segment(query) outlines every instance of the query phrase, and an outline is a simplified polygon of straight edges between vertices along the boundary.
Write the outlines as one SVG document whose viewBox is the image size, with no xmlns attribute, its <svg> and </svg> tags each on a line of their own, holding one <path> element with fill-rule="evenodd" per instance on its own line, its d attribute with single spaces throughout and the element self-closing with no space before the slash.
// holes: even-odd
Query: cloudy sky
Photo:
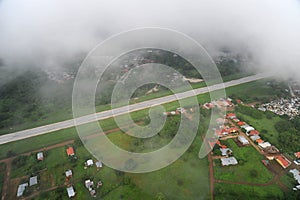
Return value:
<svg viewBox="0 0 300 200">
<path fill-rule="evenodd" d="M 149 1 L 143 0 L 109 0 L 104 1 L 74 0 L 65 1 L 57 0 L 1 0 L 0 5 L 0 58 L 5 61 L 6 67 L 23 66 L 21 67 L 35 66 L 51 68 L 61 66 L 66 60 L 70 60 L 80 53 L 85 53 L 111 35 L 134 28 L 151 26 L 169 28 L 182 32 L 194 38 L 206 48 L 211 55 L 216 55 L 221 47 L 227 46 L 235 51 L 250 52 L 253 56 L 258 69 L 278 71 L 282 74 L 300 76 L 300 0 L 294 0 L 186 0 L 153 0 Z"/>
</svg>

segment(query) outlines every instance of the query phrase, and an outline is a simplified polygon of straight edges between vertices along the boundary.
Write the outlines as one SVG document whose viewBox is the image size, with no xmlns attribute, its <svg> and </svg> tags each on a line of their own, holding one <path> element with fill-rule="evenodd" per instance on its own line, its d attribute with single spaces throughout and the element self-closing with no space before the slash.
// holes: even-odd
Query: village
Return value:
<svg viewBox="0 0 300 200">
<path fill-rule="evenodd" d="M 30 190 L 38 192 L 39 188 L 40 181 L 39 179 L 39 175 L 34 175 L 36 176 L 31 176 L 27 182 L 22 182 L 19 186 L 18 184 L 16 197 L 22 199 L 26 193 Z M 69 197 L 70 198 L 72 198 L 76 196 L 76 189 L 74 186 L 74 184 L 78 178 L 74 173 L 72 169 L 66 169 L 64 173 L 65 178 L 64 183 L 62 187 L 64 187 L 66 192 L 65 195 Z M 87 178 L 81 183 L 85 186 L 86 192 L 88 192 L 89 193 L 91 197 L 97 197 L 97 192 L 101 188 L 103 184 L 101 179 L 94 180 L 91 178 Z M 89 168 L 95 168 L 97 173 L 103 168 L 103 165 L 101 161 L 97 161 L 92 159 L 87 159 L 82 166 L 85 171 Z M 75 153 L 74 147 L 69 145 L 66 149 L 66 155 L 68 158 L 69 162 L 73 162 L 77 160 L 78 159 Z M 36 153 L 36 160 L 39 162 L 44 162 L 48 158 L 47 157 L 43 151 L 41 151 Z"/>
<path fill-rule="evenodd" d="M 219 159 L 222 167 L 226 167 L 239 165 L 239 159 L 235 157 L 235 153 L 230 146 L 224 145 L 224 141 L 231 140 L 240 148 L 251 146 L 260 154 L 265 158 L 260 161 L 267 169 L 275 174 L 282 174 L 289 173 L 293 174 L 294 179 L 297 184 L 291 189 L 296 190 L 300 190 L 300 174 L 299 170 L 300 160 L 300 152 L 295 152 L 293 158 L 285 156 L 285 152 L 280 152 L 278 148 L 262 138 L 261 133 L 257 129 L 246 122 L 239 120 L 234 111 L 234 105 L 231 98 L 222 98 L 218 100 L 203 104 L 203 108 L 208 109 L 215 107 L 227 110 L 226 116 L 222 116 L 216 120 L 218 127 L 214 129 L 214 138 L 208 141 L 209 148 L 214 150 L 210 154 L 212 160 Z M 289 104 L 281 107 L 296 107 L 298 104 L 298 98 L 294 98 L 289 101 L 281 99 L 277 101 L 273 101 L 273 103 L 278 102 L 284 104 L 284 103 Z M 282 168 L 280 170 L 273 161 L 274 161 Z M 238 103 L 243 104 L 240 100 L 237 100 Z"/>
<path fill-rule="evenodd" d="M 292 118 L 299 115 L 300 114 L 299 110 L 300 104 L 300 97 L 292 97 L 288 99 L 283 98 L 277 99 L 279 100 L 274 100 L 269 103 L 266 103 L 259 105 L 258 110 L 265 111 L 269 111 L 273 112 L 278 115 L 286 115 Z"/>
</svg>

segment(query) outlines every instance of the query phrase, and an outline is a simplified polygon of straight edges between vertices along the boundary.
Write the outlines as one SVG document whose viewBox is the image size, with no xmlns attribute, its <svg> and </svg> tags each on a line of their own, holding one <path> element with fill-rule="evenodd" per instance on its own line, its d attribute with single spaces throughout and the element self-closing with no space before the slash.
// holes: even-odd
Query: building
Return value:
<svg viewBox="0 0 300 200">
<path fill-rule="evenodd" d="M 288 171 L 293 174 L 294 178 L 298 183 L 299 185 L 300 183 L 300 174 L 298 170 L 296 169 L 291 169 L 293 170 Z"/>
<path fill-rule="evenodd" d="M 71 177 L 72 175 L 72 170 L 67 170 L 65 173 L 66 177 Z"/>
<path fill-rule="evenodd" d="M 243 136 L 239 135 L 241 136 L 238 136 L 238 141 L 243 145 L 249 145 L 249 141 Z"/>
<path fill-rule="evenodd" d="M 242 121 L 237 122 L 237 125 L 240 126 L 240 127 L 245 125 L 246 123 Z"/>
<path fill-rule="evenodd" d="M 97 168 L 102 168 L 103 166 L 102 162 L 100 161 L 98 161 L 95 163 Z"/>
<path fill-rule="evenodd" d="M 298 152 L 294 153 L 294 154 L 296 158 L 300 159 L 300 152 Z"/>
<path fill-rule="evenodd" d="M 67 189 L 68 196 L 69 198 L 74 197 L 76 193 L 75 192 L 73 186 L 69 187 Z"/>
<path fill-rule="evenodd" d="M 251 131 L 255 130 L 255 128 L 251 126 L 246 126 L 248 127 L 244 127 L 245 131 L 245 132 L 248 136 L 250 132 Z"/>
<path fill-rule="evenodd" d="M 248 134 L 251 136 L 257 135 L 261 134 L 256 130 L 251 130 Z"/>
<path fill-rule="evenodd" d="M 27 186 L 28 188 L 28 183 L 22 183 L 24 184 L 20 184 L 18 187 L 17 193 L 17 197 L 19 197 L 23 196 L 25 190 Z"/>
<path fill-rule="evenodd" d="M 37 185 L 38 182 L 37 177 L 38 176 L 33 176 L 35 177 L 30 177 L 29 182 L 29 186 Z"/>
<path fill-rule="evenodd" d="M 249 138 L 253 141 L 258 141 L 256 140 L 260 139 L 260 136 L 258 135 L 254 135 Z"/>
<path fill-rule="evenodd" d="M 92 189 L 93 184 L 94 186 L 94 182 L 90 180 L 86 180 L 85 182 L 85 186 L 90 192 Z"/>
<path fill-rule="evenodd" d="M 42 161 L 44 158 L 43 152 L 38 152 L 37 155 L 37 160 L 38 160 Z"/>
<path fill-rule="evenodd" d="M 67 151 L 67 155 L 70 156 L 74 156 L 75 155 L 74 150 L 74 148 L 72 147 L 67 147 L 69 148 L 65 151 Z"/>
<path fill-rule="evenodd" d="M 230 157 L 226 158 L 221 158 L 220 161 L 221 159 L 221 164 L 222 166 L 237 165 L 238 163 L 238 162 L 235 157 Z"/>
<path fill-rule="evenodd" d="M 268 142 L 261 142 L 263 143 L 257 143 L 259 144 L 257 145 L 263 149 L 267 148 L 268 147 L 273 146 Z"/>
<path fill-rule="evenodd" d="M 220 148 L 221 154 L 223 156 L 227 156 L 232 154 L 232 150 L 229 148 Z"/>
<path fill-rule="evenodd" d="M 236 118 L 236 115 L 233 113 L 228 113 L 226 116 L 226 118 L 232 119 Z"/>
<path fill-rule="evenodd" d="M 287 158 L 282 155 L 278 156 L 276 156 L 275 159 L 284 169 L 291 165 L 291 163 Z"/>
<path fill-rule="evenodd" d="M 86 161 L 86 165 L 89 166 L 93 166 L 93 164 L 94 164 L 92 159 L 90 159 Z"/>
</svg>

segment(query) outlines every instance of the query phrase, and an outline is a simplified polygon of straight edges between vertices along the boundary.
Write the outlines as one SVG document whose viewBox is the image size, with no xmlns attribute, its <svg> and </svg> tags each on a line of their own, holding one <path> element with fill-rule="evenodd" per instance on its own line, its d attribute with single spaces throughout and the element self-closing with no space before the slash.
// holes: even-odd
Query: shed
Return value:
<svg viewBox="0 0 300 200">
<path fill-rule="evenodd" d="M 65 173 L 66 177 L 68 177 L 72 176 L 72 170 L 67 170 Z"/>
<path fill-rule="evenodd" d="M 237 165 L 238 163 L 238 162 L 235 157 L 230 157 L 226 158 L 221 158 L 221 162 L 222 166 Z"/>
<path fill-rule="evenodd" d="M 26 187 L 28 187 L 28 183 L 22 183 L 24 184 L 20 184 L 18 187 L 17 193 L 17 197 L 19 197 L 23 196 L 24 190 L 25 192 Z"/>
<path fill-rule="evenodd" d="M 68 197 L 70 198 L 75 196 L 75 192 L 73 186 L 67 188 Z"/>
<path fill-rule="evenodd" d="M 43 152 L 38 152 L 37 155 L 37 160 L 38 160 L 42 161 L 44 158 Z"/>
<path fill-rule="evenodd" d="M 38 181 L 37 180 L 37 176 L 33 176 L 35 177 L 30 177 L 29 184 L 29 186 L 37 185 Z"/>
<path fill-rule="evenodd" d="M 238 135 L 238 141 L 241 142 L 242 145 L 248 145 L 249 143 L 249 142 L 245 137 L 240 135 L 239 137 Z"/>
</svg>

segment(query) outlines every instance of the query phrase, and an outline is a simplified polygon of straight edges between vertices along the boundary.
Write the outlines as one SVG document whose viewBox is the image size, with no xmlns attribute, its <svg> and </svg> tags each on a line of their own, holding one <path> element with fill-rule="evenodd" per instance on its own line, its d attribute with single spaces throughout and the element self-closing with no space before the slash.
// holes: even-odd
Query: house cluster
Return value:
<svg viewBox="0 0 300 200">
<path fill-rule="evenodd" d="M 294 179 L 297 181 L 298 185 L 297 185 L 292 189 L 295 190 L 300 190 L 300 172 L 296 169 L 291 169 L 289 172 L 293 174 Z"/>
<path fill-rule="evenodd" d="M 284 99 L 286 98 L 281 98 L 277 100 L 272 101 L 269 103 L 262 104 L 257 108 L 262 111 L 267 111 L 267 110 L 279 115 L 287 115 L 291 118 L 292 118 L 299 115 L 300 113 L 299 109 L 300 105 L 300 97 L 292 97 L 294 98 Z"/>
<path fill-rule="evenodd" d="M 29 178 L 29 182 L 23 183 L 18 186 L 17 193 L 17 197 L 22 197 L 27 187 L 31 187 L 37 185 L 38 183 L 38 177 L 36 176 L 31 177 Z"/>
<path fill-rule="evenodd" d="M 237 159 L 233 156 L 232 155 L 233 151 L 225 145 L 222 145 L 219 140 L 216 143 L 220 148 L 221 153 L 222 157 L 220 158 L 221 164 L 222 166 L 237 165 L 238 163 Z"/>
<path fill-rule="evenodd" d="M 218 109 L 222 108 L 226 108 L 235 106 L 234 105 L 232 102 L 232 99 L 230 98 L 220 98 L 219 100 L 215 100 L 211 102 L 203 104 L 203 108 L 210 109 L 214 108 L 215 107 L 220 108 Z"/>
<path fill-rule="evenodd" d="M 75 196 L 76 194 L 74 187 L 72 184 L 72 180 L 73 174 L 72 169 L 68 169 L 65 173 L 66 179 L 65 185 L 67 186 L 66 190 L 67 190 L 68 197 L 71 198 Z M 101 161 L 96 161 L 95 163 L 92 159 L 88 159 L 84 164 L 85 164 L 84 169 L 86 169 L 95 165 L 97 168 L 97 172 L 101 167 L 102 169 L 103 165 Z M 90 194 L 92 197 L 96 197 L 96 191 L 94 187 L 94 182 L 90 180 L 85 180 L 84 185 L 85 183 L 85 187 L 89 190 Z M 74 150 L 74 148 L 70 146 L 66 150 L 67 155 L 70 157 L 76 158 Z M 99 181 L 96 186 L 98 189 L 101 185 L 102 187 L 102 182 L 100 181 Z"/>
</svg>

